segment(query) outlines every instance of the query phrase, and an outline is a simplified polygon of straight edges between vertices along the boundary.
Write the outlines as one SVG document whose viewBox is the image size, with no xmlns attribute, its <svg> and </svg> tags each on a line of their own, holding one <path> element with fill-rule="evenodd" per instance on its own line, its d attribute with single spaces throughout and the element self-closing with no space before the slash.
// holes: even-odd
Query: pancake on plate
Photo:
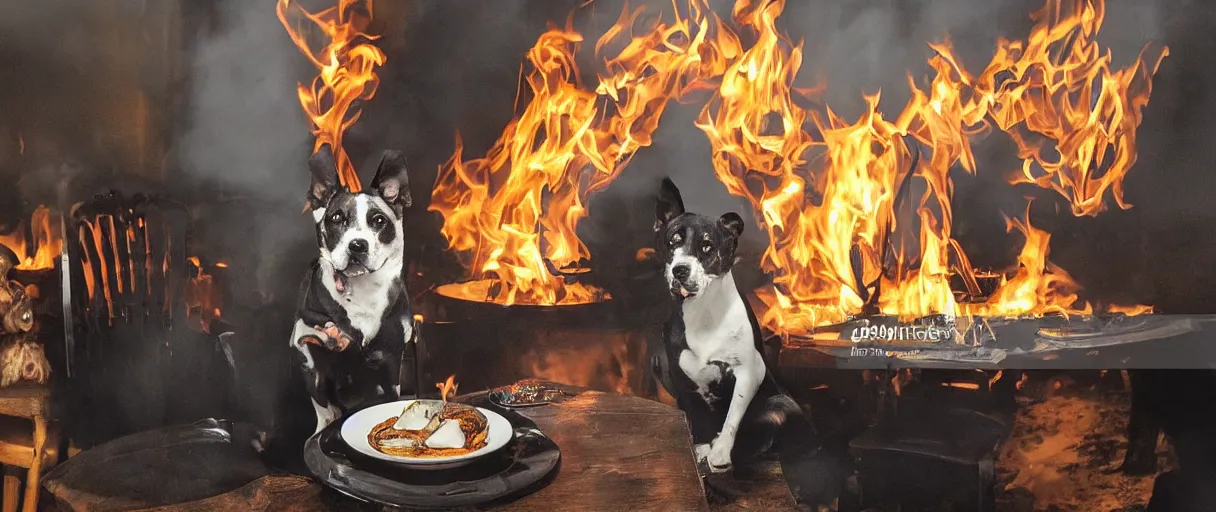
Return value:
<svg viewBox="0 0 1216 512">
<path fill-rule="evenodd" d="M 373 427 L 368 436 L 368 442 L 376 450 L 392 456 L 423 458 L 451 457 L 464 455 L 487 446 L 488 420 L 478 409 L 467 405 L 433 400 L 417 400 L 408 404 L 399 416 L 389 418 Z"/>
</svg>

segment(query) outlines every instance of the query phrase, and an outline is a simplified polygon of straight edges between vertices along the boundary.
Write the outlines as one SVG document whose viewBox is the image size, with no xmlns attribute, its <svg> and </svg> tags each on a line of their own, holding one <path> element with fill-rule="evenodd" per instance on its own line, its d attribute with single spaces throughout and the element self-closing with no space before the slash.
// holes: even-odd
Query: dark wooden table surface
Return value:
<svg viewBox="0 0 1216 512">
<path fill-rule="evenodd" d="M 585 391 L 562 403 L 519 410 L 556 442 L 562 451 L 561 464 L 555 477 L 542 489 L 516 500 L 485 508 L 497 511 L 529 511 L 545 510 L 609 512 L 614 511 L 700 511 L 708 509 L 702 482 L 697 473 L 690 432 L 683 413 L 672 407 L 646 399 L 616 394 Z M 155 509 L 159 512 L 270 511 L 321 511 L 335 508 L 318 484 L 301 476 L 266 476 L 228 494 L 190 503 Z"/>
<path fill-rule="evenodd" d="M 585 392 L 564 403 L 521 411 L 532 420 L 558 444 L 562 451 L 562 461 L 556 479 L 546 488 L 495 510 L 527 511 L 546 510 L 626 511 L 662 510 L 679 511 L 708 510 L 705 495 L 696 467 L 690 432 L 683 413 L 672 407 L 641 398 L 597 392 Z"/>
</svg>

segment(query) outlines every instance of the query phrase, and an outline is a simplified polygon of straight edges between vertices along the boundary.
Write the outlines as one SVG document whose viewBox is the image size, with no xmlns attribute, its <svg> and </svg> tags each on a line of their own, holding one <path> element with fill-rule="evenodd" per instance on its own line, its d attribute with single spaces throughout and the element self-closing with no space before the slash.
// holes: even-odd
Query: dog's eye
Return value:
<svg viewBox="0 0 1216 512">
<path fill-rule="evenodd" d="M 387 217 L 381 214 L 378 214 L 373 216 L 371 220 L 372 226 L 378 229 L 384 227 L 388 222 Z"/>
<path fill-rule="evenodd" d="M 701 248 L 703 252 L 708 253 L 712 251 L 713 249 L 713 245 L 708 242 L 704 242 Z"/>
<path fill-rule="evenodd" d="M 336 223 L 341 223 L 343 220 L 343 216 L 341 212 L 333 212 L 335 213 L 331 214 L 329 218 L 331 222 Z"/>
<path fill-rule="evenodd" d="M 682 242 L 682 238 L 681 235 L 677 234 L 673 235 L 670 242 L 672 246 L 676 246 Z"/>
</svg>

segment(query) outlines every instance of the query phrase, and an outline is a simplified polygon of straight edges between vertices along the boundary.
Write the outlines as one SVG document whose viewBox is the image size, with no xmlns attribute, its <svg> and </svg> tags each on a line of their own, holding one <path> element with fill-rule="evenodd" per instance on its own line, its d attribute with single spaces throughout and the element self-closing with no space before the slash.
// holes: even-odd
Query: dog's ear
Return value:
<svg viewBox="0 0 1216 512">
<path fill-rule="evenodd" d="M 655 230 L 657 231 L 668 222 L 677 217 L 685 212 L 684 205 L 679 191 L 674 182 L 669 178 L 664 178 L 661 185 L 656 208 L 656 219 Z"/>
<path fill-rule="evenodd" d="M 313 210 L 325 207 L 337 192 L 339 187 L 339 178 L 335 159 L 330 146 L 325 144 L 309 158 L 308 164 L 311 172 L 311 183 L 308 195 L 308 202 Z"/>
<path fill-rule="evenodd" d="M 729 212 L 722 215 L 719 220 L 719 224 L 729 232 L 732 233 L 735 238 L 738 238 L 742 234 L 744 227 L 744 222 L 740 215 L 734 212 Z"/>
<path fill-rule="evenodd" d="M 386 202 L 394 207 L 407 208 L 413 204 L 409 186 L 407 160 L 403 151 L 393 150 L 386 150 L 383 155 L 371 185 L 373 191 Z"/>
</svg>

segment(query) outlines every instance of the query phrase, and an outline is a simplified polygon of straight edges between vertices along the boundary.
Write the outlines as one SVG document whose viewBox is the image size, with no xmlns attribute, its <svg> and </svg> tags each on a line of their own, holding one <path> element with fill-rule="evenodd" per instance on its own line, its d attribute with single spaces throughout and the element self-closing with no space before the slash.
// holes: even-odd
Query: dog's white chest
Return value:
<svg viewBox="0 0 1216 512">
<path fill-rule="evenodd" d="M 352 279 L 347 293 L 338 293 L 332 279 L 324 279 L 325 288 L 345 311 L 352 326 L 362 334 L 365 346 L 379 333 L 385 313 L 391 305 L 393 281 L 397 274 L 390 267 L 387 272 L 379 271 Z"/>
<path fill-rule="evenodd" d="M 678 363 L 681 369 L 697 386 L 704 397 L 712 385 L 724 377 L 724 371 L 739 371 L 764 372 L 764 363 L 755 350 L 752 330 L 745 304 L 738 294 L 730 274 L 720 278 L 721 282 L 715 284 L 716 289 L 692 301 L 686 301 L 682 306 L 685 340 L 687 347 L 680 355 Z"/>
<path fill-rule="evenodd" d="M 384 313 L 388 306 L 388 295 L 387 290 L 379 290 L 375 293 L 371 293 L 369 297 L 362 297 L 358 300 L 352 300 L 344 298 L 342 302 L 346 309 L 352 326 L 363 334 L 364 345 L 377 335 L 380 328 Z"/>
</svg>

